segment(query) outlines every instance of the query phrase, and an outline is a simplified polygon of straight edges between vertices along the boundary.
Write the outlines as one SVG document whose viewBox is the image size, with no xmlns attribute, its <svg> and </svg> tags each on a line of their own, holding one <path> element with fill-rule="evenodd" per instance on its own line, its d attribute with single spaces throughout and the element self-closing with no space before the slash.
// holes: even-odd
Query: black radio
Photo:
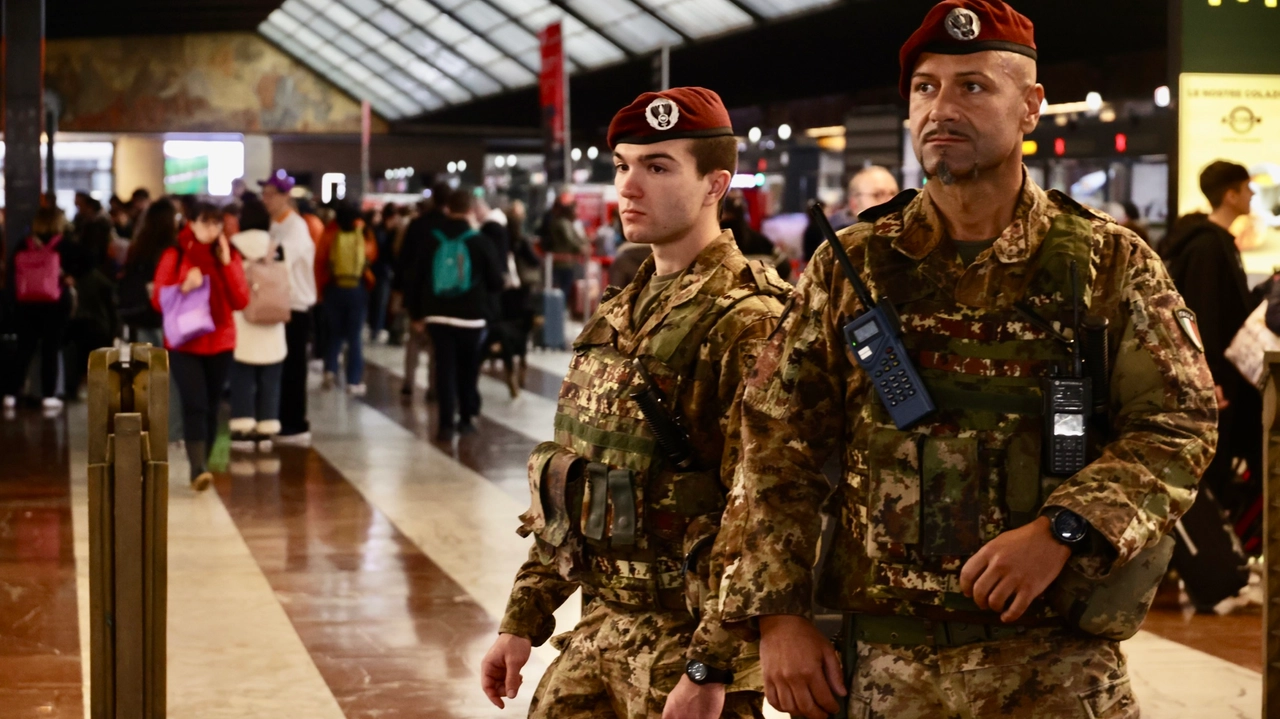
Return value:
<svg viewBox="0 0 1280 719">
<path fill-rule="evenodd" d="M 875 302 L 853 266 L 851 261 L 826 217 L 820 202 L 811 203 L 809 212 L 835 254 L 861 303 L 866 310 L 843 328 L 845 338 L 860 366 L 868 373 L 883 404 L 898 429 L 906 429 L 933 411 L 935 407 L 916 369 L 910 361 L 901 338 L 900 318 L 888 297 Z"/>
</svg>

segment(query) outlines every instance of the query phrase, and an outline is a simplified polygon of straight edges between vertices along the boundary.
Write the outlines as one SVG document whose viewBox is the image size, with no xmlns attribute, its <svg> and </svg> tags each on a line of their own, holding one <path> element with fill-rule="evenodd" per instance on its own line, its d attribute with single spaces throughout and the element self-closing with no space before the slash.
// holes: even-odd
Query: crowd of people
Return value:
<svg viewBox="0 0 1280 719">
<path fill-rule="evenodd" d="M 490 207 L 472 187 L 440 184 L 417 207 L 390 205 L 366 211 L 344 200 L 320 207 L 294 195 L 294 182 L 280 173 L 248 192 L 240 182 L 231 202 L 222 207 L 190 196 L 152 197 L 141 188 L 126 201 L 113 198 L 109 209 L 85 192 L 77 194 L 74 222 L 48 197 L 34 217 L 30 234 L 0 259 L 0 392 L 8 412 L 24 401 L 37 402 L 51 415 L 81 396 L 90 352 L 123 340 L 163 346 L 169 351 L 171 387 L 170 439 L 184 444 L 195 489 L 205 489 L 213 478 L 208 466 L 218 435 L 222 400 L 230 399 L 229 435 L 233 451 L 267 451 L 275 444 L 308 444 L 307 389 L 313 362 L 323 366 L 322 388 L 364 395 L 364 339 L 406 346 L 405 398 L 412 397 L 417 360 L 423 352 L 431 353 L 428 396 L 439 408 L 438 438 L 473 432 L 479 409 L 478 375 L 485 360 L 501 360 L 513 397 L 524 381 L 526 350 L 534 323 L 533 297 L 542 265 L 525 230 L 526 212 L 518 200 L 503 209 Z"/>
</svg>

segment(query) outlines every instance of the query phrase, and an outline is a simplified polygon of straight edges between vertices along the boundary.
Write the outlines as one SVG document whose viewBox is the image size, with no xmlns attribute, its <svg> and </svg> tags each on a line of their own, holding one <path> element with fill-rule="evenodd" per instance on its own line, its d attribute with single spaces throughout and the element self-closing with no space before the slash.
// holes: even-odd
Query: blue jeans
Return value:
<svg viewBox="0 0 1280 719">
<path fill-rule="evenodd" d="M 236 361 L 232 366 L 230 373 L 231 395 L 231 415 L 233 419 L 252 418 L 259 422 L 279 420 L 283 366 L 283 362 L 269 365 L 254 365 L 246 364 Z"/>
<path fill-rule="evenodd" d="M 363 372 L 362 334 L 368 299 L 366 288 L 362 285 L 354 288 L 329 287 L 325 292 L 324 305 L 329 317 L 330 335 L 325 355 L 325 371 L 337 374 L 338 362 L 343 343 L 347 343 L 346 368 L 346 380 L 348 385 L 362 384 Z"/>
</svg>

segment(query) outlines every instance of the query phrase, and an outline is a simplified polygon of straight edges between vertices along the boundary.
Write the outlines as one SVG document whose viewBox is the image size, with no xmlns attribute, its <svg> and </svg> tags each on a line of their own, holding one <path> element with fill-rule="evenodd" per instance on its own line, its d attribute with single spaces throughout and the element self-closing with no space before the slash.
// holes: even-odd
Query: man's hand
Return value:
<svg viewBox="0 0 1280 719">
<path fill-rule="evenodd" d="M 1001 612 L 1001 621 L 1012 622 L 1021 617 L 1033 600 L 1039 597 L 1058 576 L 1071 555 L 1071 550 L 1053 537 L 1050 531 L 1050 523 L 1048 517 L 1040 517 L 1027 525 L 1001 534 L 988 543 L 966 562 L 961 571 L 961 590 L 967 596 L 971 597 L 980 608 Z"/>
<path fill-rule="evenodd" d="M 663 719 L 719 719 L 725 702 L 726 688 L 724 684 L 714 683 L 698 685 L 685 674 L 667 697 L 662 716 Z"/>
<path fill-rule="evenodd" d="M 224 266 L 231 264 L 231 250 L 229 241 L 225 233 L 221 233 L 216 241 L 218 261 Z"/>
<path fill-rule="evenodd" d="M 192 267 L 187 274 L 180 288 L 183 294 L 189 293 L 203 284 L 203 276 L 199 268 Z"/>
<path fill-rule="evenodd" d="M 503 698 L 514 699 L 522 682 L 521 668 L 528 662 L 532 646 L 528 638 L 507 634 L 500 634 L 482 660 L 482 685 L 484 693 L 496 707 L 505 708 Z"/>
<path fill-rule="evenodd" d="M 1218 410 L 1222 410 L 1228 407 L 1231 403 L 1225 397 L 1222 385 L 1215 385 L 1215 396 Z"/>
<path fill-rule="evenodd" d="M 767 699 L 775 709 L 813 719 L 825 719 L 840 709 L 840 697 L 847 695 L 839 659 L 831 643 L 806 618 L 792 615 L 768 615 L 760 617 L 760 655 Z"/>
</svg>

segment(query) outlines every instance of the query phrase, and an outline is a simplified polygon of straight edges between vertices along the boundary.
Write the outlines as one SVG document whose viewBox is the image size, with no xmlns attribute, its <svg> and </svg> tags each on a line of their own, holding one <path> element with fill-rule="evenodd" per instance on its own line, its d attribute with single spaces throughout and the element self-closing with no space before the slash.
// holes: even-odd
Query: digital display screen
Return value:
<svg viewBox="0 0 1280 719">
<path fill-rule="evenodd" d="M 854 335 L 855 339 L 858 343 L 862 343 L 878 334 L 879 331 L 877 326 L 874 322 L 870 322 L 854 330 Z"/>
</svg>

